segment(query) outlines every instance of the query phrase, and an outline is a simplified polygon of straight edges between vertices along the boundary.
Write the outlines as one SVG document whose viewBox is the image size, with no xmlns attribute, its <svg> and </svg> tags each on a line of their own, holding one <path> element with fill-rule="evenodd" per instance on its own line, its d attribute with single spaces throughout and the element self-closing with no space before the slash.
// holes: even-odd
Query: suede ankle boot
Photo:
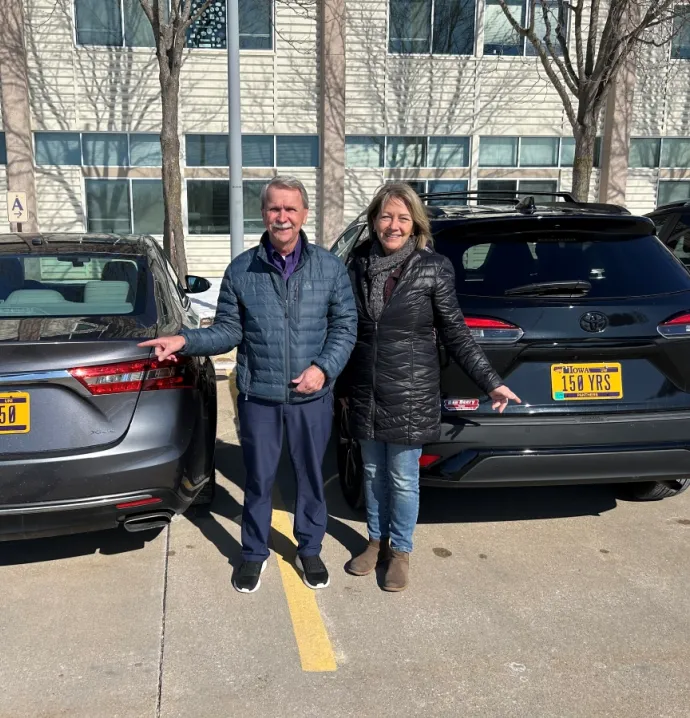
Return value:
<svg viewBox="0 0 690 718">
<path fill-rule="evenodd" d="M 369 539 L 368 545 L 364 552 L 352 559 L 347 566 L 347 571 L 353 575 L 362 576 L 370 574 L 375 568 L 377 564 L 388 560 L 390 557 L 389 538 L 384 538 L 380 540 Z"/>
<path fill-rule="evenodd" d="M 383 590 L 393 592 L 404 591 L 408 584 L 409 568 L 409 554 L 391 549 L 391 557 L 385 575 L 383 585 Z"/>
</svg>

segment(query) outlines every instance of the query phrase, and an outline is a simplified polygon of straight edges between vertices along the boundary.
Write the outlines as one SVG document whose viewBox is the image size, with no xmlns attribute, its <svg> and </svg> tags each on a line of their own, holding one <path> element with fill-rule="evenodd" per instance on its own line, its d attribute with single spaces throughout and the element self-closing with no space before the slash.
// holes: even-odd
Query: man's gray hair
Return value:
<svg viewBox="0 0 690 718">
<path fill-rule="evenodd" d="M 262 188 L 260 197 L 261 203 L 261 210 L 265 209 L 266 200 L 267 194 L 270 188 L 295 190 L 299 190 L 302 198 L 304 208 L 308 210 L 309 206 L 308 194 L 302 182 L 298 179 L 292 176 L 276 176 Z"/>
</svg>

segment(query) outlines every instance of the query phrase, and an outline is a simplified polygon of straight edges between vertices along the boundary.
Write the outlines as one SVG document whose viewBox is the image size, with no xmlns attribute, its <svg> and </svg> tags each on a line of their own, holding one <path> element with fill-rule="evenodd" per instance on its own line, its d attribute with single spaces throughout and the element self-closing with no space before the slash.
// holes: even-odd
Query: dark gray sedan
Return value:
<svg viewBox="0 0 690 718">
<path fill-rule="evenodd" d="M 214 486 L 214 453 L 217 413 L 215 372 L 209 357 L 180 358 L 179 362 L 158 362 L 152 352 L 137 347 L 138 341 L 177 333 L 181 328 L 199 326 L 187 294 L 208 290 L 208 280 L 188 275 L 183 286 L 153 238 L 63 234 L 43 235 L 0 235 L 0 540 L 73 533 L 122 525 L 132 532 L 163 526 L 194 502 L 210 502 Z"/>
</svg>

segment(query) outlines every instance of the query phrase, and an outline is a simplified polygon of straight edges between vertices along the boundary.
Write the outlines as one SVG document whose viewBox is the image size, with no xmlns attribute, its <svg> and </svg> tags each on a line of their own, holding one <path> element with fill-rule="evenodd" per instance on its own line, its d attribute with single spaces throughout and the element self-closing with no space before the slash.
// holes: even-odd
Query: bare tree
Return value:
<svg viewBox="0 0 690 718">
<path fill-rule="evenodd" d="M 548 77 L 561 99 L 575 138 L 575 154 L 572 192 L 578 200 L 585 201 L 588 196 L 593 165 L 597 127 L 602 108 L 621 68 L 642 44 L 660 46 L 669 43 L 685 14 L 675 0 L 556 0 L 528 0 L 527 24 L 522 24 L 512 13 L 505 0 L 497 0 L 514 31 L 531 43 Z"/>
<path fill-rule="evenodd" d="M 189 28 L 203 16 L 215 0 L 206 0 L 202 3 L 186 0 L 170 3 L 166 0 L 139 0 L 143 11 L 152 27 L 159 69 L 162 111 L 161 133 L 162 177 L 164 204 L 164 248 L 181 277 L 187 275 L 187 267 L 182 216 L 182 175 L 180 166 L 179 109 L 180 77 Z"/>
</svg>

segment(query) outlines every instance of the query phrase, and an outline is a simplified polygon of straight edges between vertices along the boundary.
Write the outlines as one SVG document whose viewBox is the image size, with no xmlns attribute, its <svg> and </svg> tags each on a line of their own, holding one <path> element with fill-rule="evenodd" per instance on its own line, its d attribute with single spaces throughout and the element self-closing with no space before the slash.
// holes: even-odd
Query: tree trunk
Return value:
<svg viewBox="0 0 690 718">
<path fill-rule="evenodd" d="M 584 202 L 588 201 L 594 157 L 596 134 L 596 118 L 588 117 L 574 130 L 575 142 L 575 155 L 573 169 L 572 193 L 577 201 Z"/>
<path fill-rule="evenodd" d="M 27 232 L 37 232 L 38 228 L 35 181 L 33 159 L 28 73 L 26 61 L 26 48 L 24 38 L 24 18 L 21 0 L 0 0 L 0 110 L 2 114 L 7 154 L 7 184 L 10 191 L 26 193 L 28 216 L 22 223 L 22 231 Z M 0 208 L 4 216 L 5 199 L 3 194 Z M 12 223 L 11 229 L 17 229 L 16 223 Z"/>
<path fill-rule="evenodd" d="M 179 67 L 173 67 L 165 80 L 161 79 L 162 117 L 161 143 L 162 155 L 162 177 L 165 217 L 164 224 L 164 250 L 183 281 L 187 273 L 187 267 L 182 216 L 182 178 L 180 166 L 180 146 L 178 130 L 179 98 Z"/>
</svg>

